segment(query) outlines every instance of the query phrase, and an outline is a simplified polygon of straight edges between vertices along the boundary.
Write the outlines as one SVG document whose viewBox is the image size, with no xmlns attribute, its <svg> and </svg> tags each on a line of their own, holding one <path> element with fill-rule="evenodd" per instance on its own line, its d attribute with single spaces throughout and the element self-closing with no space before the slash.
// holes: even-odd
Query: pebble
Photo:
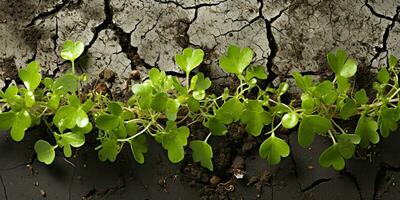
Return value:
<svg viewBox="0 0 400 200">
<path fill-rule="evenodd" d="M 215 175 L 213 175 L 210 180 L 210 184 L 215 185 L 216 185 L 221 182 L 221 178 Z"/>
</svg>

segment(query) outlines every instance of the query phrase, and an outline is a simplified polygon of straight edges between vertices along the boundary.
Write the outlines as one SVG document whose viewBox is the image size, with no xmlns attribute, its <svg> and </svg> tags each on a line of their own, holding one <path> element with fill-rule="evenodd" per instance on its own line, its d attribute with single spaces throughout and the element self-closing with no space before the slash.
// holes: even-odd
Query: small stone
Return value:
<svg viewBox="0 0 400 200">
<path fill-rule="evenodd" d="M 114 77 L 115 79 L 115 73 L 109 68 L 107 68 L 101 73 L 101 77 L 104 78 L 105 81 L 113 81 Z"/>
<path fill-rule="evenodd" d="M 46 193 L 42 188 L 40 191 L 40 194 L 44 197 L 46 197 Z"/>
<path fill-rule="evenodd" d="M 210 184 L 215 185 L 216 185 L 221 182 L 221 178 L 215 175 L 213 175 L 210 180 Z"/>
<path fill-rule="evenodd" d="M 140 72 L 137 70 L 133 70 L 131 73 L 131 78 L 134 80 L 139 80 L 140 78 Z"/>
</svg>

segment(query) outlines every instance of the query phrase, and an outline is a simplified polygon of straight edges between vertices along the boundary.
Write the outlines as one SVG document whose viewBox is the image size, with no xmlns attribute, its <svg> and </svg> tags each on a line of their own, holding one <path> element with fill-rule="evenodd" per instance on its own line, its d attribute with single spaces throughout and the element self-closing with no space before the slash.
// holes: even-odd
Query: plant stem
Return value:
<svg viewBox="0 0 400 200">
<path fill-rule="evenodd" d="M 75 73 L 75 67 L 74 60 L 71 60 L 72 72 L 74 75 Z"/>
<path fill-rule="evenodd" d="M 137 137 L 149 129 L 153 122 L 152 120 L 144 129 L 132 136 L 128 138 L 122 139 L 118 139 L 118 142 L 127 142 Z"/>
<path fill-rule="evenodd" d="M 207 142 L 210 137 L 212 134 L 210 132 L 206 138 L 205 138 L 204 142 Z"/>
<path fill-rule="evenodd" d="M 332 130 L 328 130 L 329 135 L 331 138 L 333 142 L 333 144 L 336 144 L 336 141 L 331 131 Z"/>
</svg>

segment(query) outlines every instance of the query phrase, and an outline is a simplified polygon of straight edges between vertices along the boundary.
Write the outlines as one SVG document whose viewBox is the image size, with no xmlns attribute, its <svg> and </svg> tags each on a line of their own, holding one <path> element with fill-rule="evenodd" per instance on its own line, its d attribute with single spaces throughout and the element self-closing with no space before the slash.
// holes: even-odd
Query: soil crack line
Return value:
<svg viewBox="0 0 400 200">
<path fill-rule="evenodd" d="M 8 200 L 7 192 L 5 184 L 2 176 L 0 174 L 0 180 L 3 188 L 5 200 Z"/>
<path fill-rule="evenodd" d="M 332 180 L 331 178 L 321 178 L 323 179 L 319 179 L 313 182 L 312 184 L 305 188 L 300 191 L 302 192 L 306 192 L 320 185 L 321 184 L 328 182 Z"/>
<path fill-rule="evenodd" d="M 63 0 L 61 4 L 57 4 L 52 10 L 45 12 L 39 14 L 32 19 L 30 23 L 25 26 L 25 27 L 29 27 L 34 25 L 36 21 L 41 19 L 44 18 L 48 17 L 55 14 L 64 8 L 70 1 L 71 0 Z"/>
</svg>

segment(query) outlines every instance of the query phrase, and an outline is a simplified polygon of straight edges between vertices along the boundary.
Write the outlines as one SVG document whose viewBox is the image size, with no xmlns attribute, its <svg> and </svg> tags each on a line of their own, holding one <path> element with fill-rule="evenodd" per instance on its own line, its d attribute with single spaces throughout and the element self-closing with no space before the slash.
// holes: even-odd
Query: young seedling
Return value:
<svg viewBox="0 0 400 200">
<path fill-rule="evenodd" d="M 147 139 L 154 138 L 166 151 L 169 159 L 173 164 L 182 161 L 185 155 L 185 147 L 189 146 L 192 152 L 193 161 L 213 172 L 213 148 L 208 142 L 211 137 L 229 136 L 228 131 L 229 126 L 234 123 L 244 127 L 245 131 L 252 136 L 265 138 L 259 148 L 259 155 L 270 164 L 278 164 L 280 160 L 290 154 L 290 147 L 277 130 L 282 129 L 297 129 L 298 144 L 303 147 L 309 147 L 317 137 L 329 137 L 333 144 L 322 152 L 319 161 L 322 166 L 342 170 L 345 166 L 345 160 L 352 157 L 358 145 L 363 148 L 368 148 L 371 144 L 375 144 L 397 129 L 397 124 L 400 119 L 399 96 L 400 89 L 397 75 L 400 71 L 397 66 L 397 59 L 393 56 L 389 56 L 388 65 L 377 72 L 377 82 L 372 83 L 377 95 L 370 97 L 365 89 L 353 90 L 351 78 L 357 73 L 357 62 L 342 49 L 327 55 L 327 61 L 335 75 L 334 81 L 313 81 L 309 75 L 303 76 L 297 72 L 292 74 L 298 88 L 302 90 L 300 101 L 294 99 L 285 104 L 280 98 L 288 91 L 289 84 L 283 82 L 276 88 L 262 88 L 257 84 L 258 80 L 267 79 L 268 75 L 262 66 L 251 65 L 254 55 L 251 49 L 231 45 L 220 59 L 219 64 L 224 71 L 234 75 L 239 83 L 233 92 L 226 88 L 220 96 L 206 91 L 212 86 L 212 81 L 201 72 L 192 73 L 203 62 L 204 52 L 200 49 L 187 48 L 175 56 L 176 63 L 186 74 L 185 85 L 179 79 L 155 68 L 148 71 L 148 80 L 132 86 L 133 95 L 125 102 L 114 101 L 105 95 L 94 91 L 83 95 L 78 87 L 85 78 L 76 74 L 74 62 L 84 51 L 84 45 L 80 42 L 66 41 L 61 53 L 61 57 L 71 62 L 72 72 L 57 78 L 42 78 L 40 66 L 36 61 L 29 63 L 26 68 L 19 70 L 19 76 L 25 86 L 9 85 L 4 92 L 0 90 L 0 130 L 10 130 L 11 139 L 21 142 L 27 129 L 43 122 L 47 125 L 54 140 L 50 141 L 38 140 L 34 147 L 38 160 L 46 164 L 51 164 L 55 158 L 55 151 L 59 148 L 63 150 L 64 156 L 71 157 L 74 149 L 85 145 L 86 134 L 94 134 L 99 141 L 96 149 L 100 160 L 114 162 L 126 144 L 130 148 L 137 163 L 144 163 L 147 150 Z M 209 134 L 204 138 L 192 140 L 189 127 L 195 123 L 204 125 Z M 340 126 L 340 120 L 358 120 L 356 128 L 348 130 Z"/>
</svg>

